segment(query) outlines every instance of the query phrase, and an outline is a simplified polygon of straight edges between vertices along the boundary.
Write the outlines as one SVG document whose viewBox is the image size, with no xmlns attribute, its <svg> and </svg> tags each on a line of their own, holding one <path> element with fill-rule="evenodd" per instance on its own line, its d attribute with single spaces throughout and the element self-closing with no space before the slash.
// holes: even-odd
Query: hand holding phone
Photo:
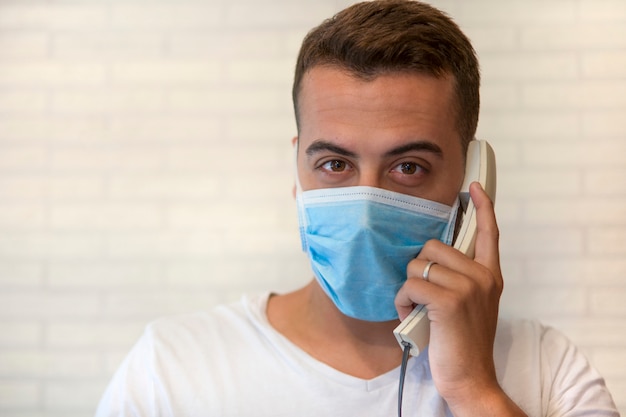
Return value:
<svg viewBox="0 0 626 417">
<path fill-rule="evenodd" d="M 495 154 L 488 142 L 481 140 L 472 140 L 468 146 L 465 176 L 463 184 L 459 195 L 462 214 L 462 221 L 456 232 L 453 247 L 473 259 L 476 239 L 476 209 L 469 193 L 470 183 L 479 182 L 491 199 L 495 202 L 496 184 L 496 175 Z M 406 343 L 410 344 L 410 354 L 416 356 L 428 346 L 430 335 L 430 323 L 428 319 L 426 306 L 418 304 L 409 315 L 394 330 L 394 334 L 401 347 Z"/>
</svg>

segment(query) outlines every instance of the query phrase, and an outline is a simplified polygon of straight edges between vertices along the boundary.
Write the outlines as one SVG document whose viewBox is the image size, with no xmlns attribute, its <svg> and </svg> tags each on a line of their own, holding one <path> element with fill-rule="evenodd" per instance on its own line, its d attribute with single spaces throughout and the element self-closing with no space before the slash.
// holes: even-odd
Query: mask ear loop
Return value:
<svg viewBox="0 0 626 417">
<path fill-rule="evenodd" d="M 294 168 L 295 180 L 296 191 L 295 196 L 297 208 L 299 227 L 301 242 L 302 249 L 305 253 L 308 249 L 308 245 L 306 241 L 306 232 L 305 234 L 307 223 L 306 218 L 306 214 L 302 200 L 302 194 L 303 192 L 299 178 L 298 171 L 298 160 L 299 142 L 299 138 L 297 138 L 294 148 L 294 153 L 293 164 Z"/>
<path fill-rule="evenodd" d="M 294 148 L 294 155 L 293 162 L 295 177 L 296 193 L 296 197 L 302 193 L 302 189 L 298 173 L 298 162 L 299 142 L 299 138 L 296 138 L 296 142 Z"/>
<path fill-rule="evenodd" d="M 293 167 L 295 172 L 296 178 L 296 196 L 301 193 L 302 193 L 302 186 L 300 183 L 300 177 L 298 174 L 298 150 L 300 147 L 300 139 L 296 139 L 296 143 L 294 147 L 293 163 Z"/>
</svg>

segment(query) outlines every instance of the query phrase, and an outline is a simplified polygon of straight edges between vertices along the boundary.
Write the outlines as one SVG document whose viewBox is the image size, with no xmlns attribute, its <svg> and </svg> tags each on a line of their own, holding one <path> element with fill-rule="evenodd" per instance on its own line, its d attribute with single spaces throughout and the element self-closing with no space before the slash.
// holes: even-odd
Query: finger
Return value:
<svg viewBox="0 0 626 417">
<path fill-rule="evenodd" d="M 405 318 L 413 309 L 418 304 L 422 304 L 428 306 L 435 300 L 440 299 L 443 293 L 449 289 L 452 281 L 457 281 L 462 278 L 455 272 L 435 262 L 421 259 L 414 259 L 407 265 L 407 280 L 400 289 L 396 295 L 395 304 L 396 309 L 401 320 Z"/>
<path fill-rule="evenodd" d="M 461 254 L 457 251 L 452 250 L 450 254 L 450 258 L 456 258 L 454 262 L 440 263 L 433 259 L 425 260 L 416 260 L 407 266 L 407 273 L 408 281 L 414 282 L 414 287 L 420 286 L 420 298 L 417 302 L 423 304 L 427 304 L 434 300 L 432 297 L 440 297 L 442 293 L 449 290 L 454 291 L 469 292 L 474 282 L 482 288 L 488 286 L 492 279 L 492 275 L 484 266 L 480 265 Z M 450 248 L 446 245 L 445 246 L 450 252 Z M 428 263 L 432 263 L 429 269 Z M 420 281 L 426 281 L 421 284 Z M 452 267 L 449 265 L 456 265 Z"/>
<path fill-rule="evenodd" d="M 416 304 L 421 304 L 418 302 L 414 302 L 413 298 L 409 294 L 413 292 L 408 288 L 410 285 L 408 280 L 401 288 L 396 295 L 394 303 L 398 316 L 401 321 L 405 319 L 411 312 L 414 308 Z"/>
<path fill-rule="evenodd" d="M 469 258 L 457 250 L 437 240 L 432 240 L 427 242 L 419 256 L 407 265 L 407 278 L 420 281 L 424 268 L 428 261 L 437 263 L 431 267 L 429 275 L 429 287 L 419 289 L 423 291 L 429 290 L 429 296 L 417 302 L 427 304 L 436 299 L 430 297 L 440 297 L 443 293 L 436 294 L 432 286 L 436 287 L 440 290 L 448 290 L 459 293 L 472 294 L 477 290 L 482 293 L 489 293 L 493 291 L 500 291 L 502 287 L 502 279 L 499 267 L 493 268 Z"/>
<path fill-rule="evenodd" d="M 470 195 L 476 208 L 476 215 L 477 229 L 475 251 L 475 260 L 485 266 L 492 270 L 499 268 L 499 230 L 497 224 L 493 203 L 488 195 L 479 183 L 475 182 L 470 185 Z"/>
<path fill-rule="evenodd" d="M 462 253 L 448 245 L 434 238 L 433 240 L 427 241 L 421 251 L 416 258 L 425 261 L 433 261 L 441 267 L 445 267 L 453 271 L 457 271 L 469 274 L 475 269 L 475 265 L 473 261 Z"/>
<path fill-rule="evenodd" d="M 422 260 L 415 258 L 407 266 L 407 279 L 395 296 L 394 303 L 400 319 L 403 320 L 412 311 L 416 304 L 427 304 L 429 299 L 427 282 L 430 274 L 430 270 L 436 265 L 432 264 L 428 268 L 429 260 Z"/>
</svg>

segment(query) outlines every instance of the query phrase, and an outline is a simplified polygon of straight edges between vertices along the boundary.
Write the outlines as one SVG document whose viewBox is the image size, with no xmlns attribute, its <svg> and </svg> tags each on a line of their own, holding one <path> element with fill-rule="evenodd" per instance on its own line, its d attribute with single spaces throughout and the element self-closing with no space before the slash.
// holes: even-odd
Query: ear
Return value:
<svg viewBox="0 0 626 417">
<path fill-rule="evenodd" d="M 291 141 L 293 147 L 297 146 L 298 136 L 294 136 Z M 292 190 L 292 195 L 295 200 L 296 197 L 296 186 L 294 183 Z M 297 167 L 296 168 L 297 170 Z"/>
</svg>

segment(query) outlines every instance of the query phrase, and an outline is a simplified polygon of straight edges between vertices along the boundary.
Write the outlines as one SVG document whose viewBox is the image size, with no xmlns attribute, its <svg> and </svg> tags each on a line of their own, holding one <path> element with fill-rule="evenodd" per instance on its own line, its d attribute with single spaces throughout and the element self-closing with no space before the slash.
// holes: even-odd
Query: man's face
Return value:
<svg viewBox="0 0 626 417">
<path fill-rule="evenodd" d="M 455 119 L 453 81 L 450 77 L 437 78 L 429 76 L 403 73 L 382 75 L 370 81 L 358 79 L 335 67 L 318 66 L 311 69 L 304 76 L 299 98 L 300 132 L 298 139 L 298 175 L 303 190 L 322 188 L 364 185 L 386 189 L 452 205 L 459 191 L 464 176 L 464 157 Z"/>
</svg>

